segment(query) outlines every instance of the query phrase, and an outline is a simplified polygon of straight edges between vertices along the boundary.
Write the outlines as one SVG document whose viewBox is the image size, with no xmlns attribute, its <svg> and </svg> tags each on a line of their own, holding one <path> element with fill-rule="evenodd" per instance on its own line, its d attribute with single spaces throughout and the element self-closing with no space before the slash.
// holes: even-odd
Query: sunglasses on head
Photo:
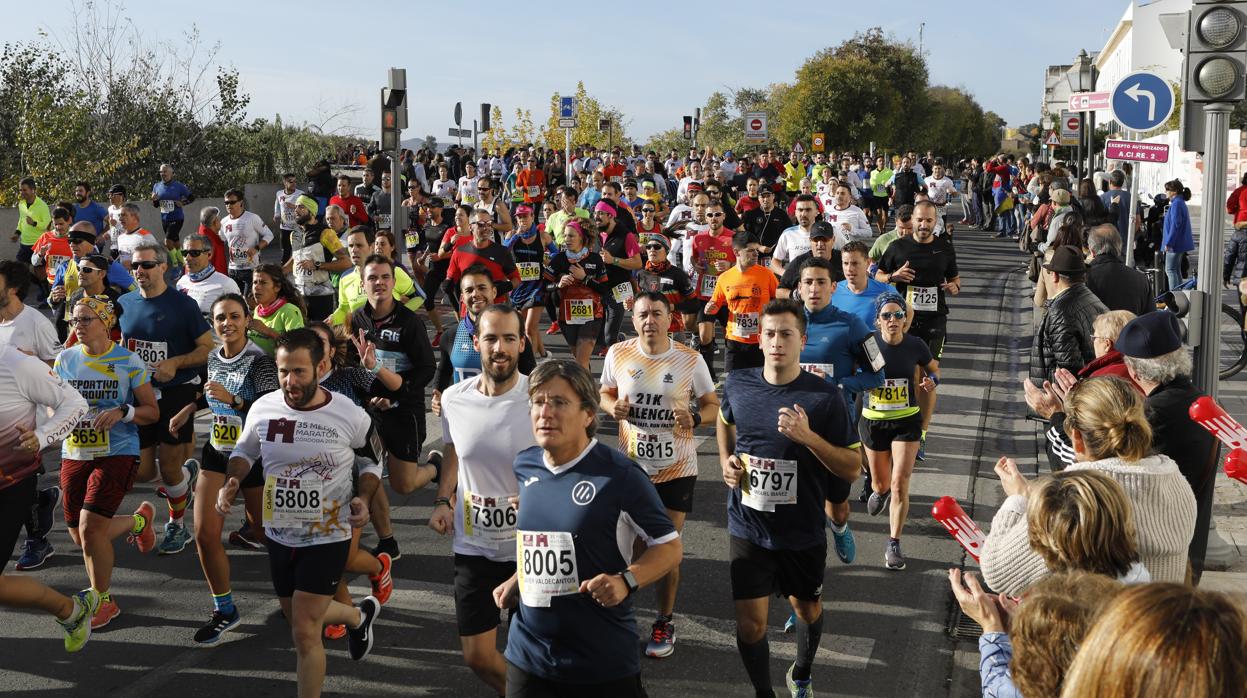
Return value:
<svg viewBox="0 0 1247 698">
<path fill-rule="evenodd" d="M 879 314 L 879 318 L 885 320 L 903 320 L 906 315 L 905 311 L 898 311 L 888 312 L 884 311 Z"/>
<path fill-rule="evenodd" d="M 140 268 L 146 270 L 150 270 L 158 267 L 160 263 L 155 261 L 142 261 L 140 262 L 136 261 L 132 263 L 132 267 Z"/>
</svg>

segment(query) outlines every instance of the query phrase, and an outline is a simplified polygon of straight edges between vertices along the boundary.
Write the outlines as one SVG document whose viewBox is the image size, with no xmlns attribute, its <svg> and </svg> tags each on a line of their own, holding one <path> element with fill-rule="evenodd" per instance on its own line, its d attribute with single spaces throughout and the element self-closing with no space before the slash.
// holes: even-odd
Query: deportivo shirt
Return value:
<svg viewBox="0 0 1247 698">
<path fill-rule="evenodd" d="M 910 283 L 897 281 L 893 284 L 917 314 L 934 315 L 948 315 L 948 309 L 943 283 L 959 276 L 953 244 L 944 239 L 936 238 L 925 244 L 917 242 L 913 237 L 902 237 L 892 242 L 884 252 L 878 263 L 878 270 L 891 274 L 908 262 L 916 275 Z"/>
<path fill-rule="evenodd" d="M 123 311 L 119 319 L 125 348 L 137 354 L 153 376 L 152 381 L 155 388 L 199 382 L 199 366 L 185 366 L 178 369 L 171 381 L 163 382 L 154 379 L 154 365 L 169 358 L 190 353 L 196 348 L 198 338 L 211 330 L 196 301 L 169 286 L 162 294 L 150 299 L 143 297 L 139 291 L 132 291 L 121 296 L 117 301 Z"/>
<path fill-rule="evenodd" d="M 520 373 L 515 385 L 503 395 L 487 396 L 479 390 L 479 374 L 449 387 L 442 395 L 442 431 L 446 445 L 453 445 L 458 460 L 456 502 L 454 509 L 454 553 L 479 556 L 495 561 L 514 561 L 517 555 L 512 531 L 510 541 L 495 543 L 500 537 L 489 534 L 499 529 L 514 528 L 514 511 L 507 500 L 518 493 L 514 463 L 519 452 L 536 445 L 529 412 L 528 377 Z M 491 515 L 504 525 L 494 527 Z"/>
<path fill-rule="evenodd" d="M 647 354 L 637 337 L 609 347 L 601 377 L 601 387 L 617 389 L 619 398 L 630 404 L 628 417 L 619 423 L 619 449 L 643 467 L 655 483 L 698 475 L 696 445 L 692 428 L 677 427 L 674 412 L 676 407 L 698 412 L 698 399 L 714 392 L 714 383 L 704 360 L 699 353 L 675 341 L 666 352 L 656 355 Z"/>
<path fill-rule="evenodd" d="M 720 419 L 736 426 L 735 453 L 750 467 L 766 467 L 768 459 L 779 465 L 795 463 L 796 503 L 774 505 L 774 511 L 760 511 L 742 504 L 742 487 L 729 489 L 727 501 L 729 534 L 771 550 L 799 550 L 826 545 L 824 502 L 829 472 L 808 448 L 799 445 L 779 433 L 777 426 L 780 408 L 800 405 L 808 416 L 811 430 L 836 447 L 858 448 L 858 439 L 851 425 L 846 403 L 838 387 L 804 370 L 789 384 L 773 385 L 765 379 L 762 368 L 736 370 L 728 373 L 721 402 Z"/>
<path fill-rule="evenodd" d="M 200 281 L 192 280 L 190 274 L 185 274 L 179 278 L 176 284 L 177 290 L 195 300 L 201 312 L 206 318 L 210 318 L 211 307 L 219 297 L 228 293 L 239 294 L 240 290 L 233 278 L 214 270 L 209 276 Z"/>
<path fill-rule="evenodd" d="M 520 451 L 513 467 L 520 498 L 517 528 L 517 573 L 523 578 L 526 561 L 530 573 L 549 563 L 576 585 L 602 574 L 616 574 L 625 569 L 631 557 L 632 540 L 639 535 L 650 545 L 667 543 L 679 537 L 652 483 L 641 468 L 617 451 L 592 439 L 583 452 L 567 464 L 550 466 L 542 449 L 536 446 Z M 588 595 L 573 591 L 550 598 L 548 606 L 529 606 L 521 584 L 521 601 L 509 631 L 505 659 L 524 671 L 550 681 L 572 683 L 603 683 L 635 675 L 640 671 L 637 630 L 632 597 L 611 608 L 603 608 Z"/>
<path fill-rule="evenodd" d="M 13 486 L 39 471 L 41 461 L 40 454 L 19 450 L 23 432 L 33 431 L 42 449 L 65 439 L 88 409 L 86 400 L 50 368 L 37 358 L 25 354 L 13 346 L 0 344 L 0 490 Z M 45 415 L 50 407 L 54 413 L 37 423 L 36 414 Z"/>
<path fill-rule="evenodd" d="M 721 274 L 716 281 L 711 302 L 719 307 L 727 307 L 729 311 L 728 323 L 725 332 L 727 338 L 738 342 L 755 345 L 759 343 L 761 313 L 764 306 L 775 297 L 778 283 L 774 273 L 755 264 L 742 271 L 739 266 L 734 266 Z"/>
<path fill-rule="evenodd" d="M 55 373 L 70 384 L 88 402 L 89 410 L 76 424 L 73 431 L 61 446 L 62 459 L 91 460 L 117 455 L 139 455 L 138 425 L 119 421 L 110 429 L 106 439 L 93 432 L 90 423 L 101 412 L 123 406 L 138 404 L 134 394 L 136 389 L 150 381 L 148 372 L 137 355 L 111 342 L 101 355 L 91 355 L 83 343 L 64 350 L 58 357 L 54 366 Z"/>
<path fill-rule="evenodd" d="M 302 547 L 351 540 L 351 527 L 348 520 L 353 490 L 354 449 L 361 448 L 367 443 L 371 420 L 365 411 L 348 400 L 325 390 L 326 402 L 316 409 L 300 409 L 287 404 L 282 391 L 274 391 L 257 399 L 249 411 L 238 444 L 230 455 L 252 464 L 261 460 L 265 479 L 265 532 L 272 540 L 289 547 Z M 320 515 L 318 521 L 282 526 L 270 524 L 269 500 L 274 499 L 270 495 L 279 486 L 287 492 L 298 490 L 317 493 L 316 497 L 306 496 L 300 503 L 310 506 L 313 501 L 319 503 Z"/>
</svg>

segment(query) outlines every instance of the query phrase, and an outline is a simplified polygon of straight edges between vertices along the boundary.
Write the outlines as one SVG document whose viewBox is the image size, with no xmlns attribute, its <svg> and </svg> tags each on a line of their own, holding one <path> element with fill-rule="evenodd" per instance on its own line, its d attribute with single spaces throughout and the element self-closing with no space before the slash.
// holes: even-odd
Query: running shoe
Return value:
<svg viewBox="0 0 1247 698">
<path fill-rule="evenodd" d="M 890 498 L 890 490 L 882 494 L 873 492 L 870 494 L 867 503 L 867 511 L 870 516 L 876 516 L 886 508 Z"/>
<path fill-rule="evenodd" d="M 920 442 L 920 446 L 916 454 L 916 461 L 925 461 L 925 437 L 921 437 Z"/>
<path fill-rule="evenodd" d="M 101 600 L 96 611 L 93 615 L 91 622 L 91 627 L 93 631 L 104 627 L 109 624 L 112 620 L 119 616 L 121 612 L 115 601 L 111 597 L 107 600 Z"/>
<path fill-rule="evenodd" d="M 244 521 L 241 527 L 237 530 L 230 533 L 228 537 L 228 542 L 233 546 L 251 550 L 264 550 L 265 546 L 253 536 L 248 522 Z"/>
<path fill-rule="evenodd" d="M 100 605 L 100 596 L 92 589 L 85 589 L 75 594 L 72 598 L 74 606 L 70 616 L 65 620 L 57 620 L 65 632 L 64 646 L 66 651 L 71 653 L 79 651 L 89 640 L 92 629 L 92 620 Z"/>
<path fill-rule="evenodd" d="M 546 335 L 554 335 L 558 334 L 561 330 L 560 324 L 557 320 L 553 320 L 550 325 L 546 332 Z"/>
<path fill-rule="evenodd" d="M 37 518 L 38 530 L 30 536 L 36 538 L 45 538 L 52 530 L 56 509 L 61 497 L 62 491 L 60 487 L 54 486 L 41 490 L 38 495 Z"/>
<path fill-rule="evenodd" d="M 348 638 L 348 649 L 350 657 L 354 660 L 359 661 L 365 658 L 371 651 L 374 639 L 372 628 L 373 623 L 376 619 L 381 609 L 381 605 L 375 597 L 369 596 L 360 602 L 359 608 L 361 615 L 361 624 L 356 628 L 348 628 L 347 632 Z"/>
<path fill-rule="evenodd" d="M 435 475 L 431 482 L 436 483 L 440 481 L 443 459 L 443 453 L 439 450 L 434 450 L 430 452 L 428 459 L 428 464 L 432 465 L 435 469 Z"/>
<path fill-rule="evenodd" d="M 846 521 L 843 533 L 836 532 L 830 519 L 827 519 L 827 527 L 832 530 L 836 554 L 843 563 L 848 564 L 854 562 L 856 549 L 854 534 Z"/>
<path fill-rule="evenodd" d="M 369 575 L 372 591 L 372 595 L 383 605 L 387 602 L 391 595 L 393 590 L 393 584 L 391 571 L 392 561 L 389 555 L 383 552 L 376 556 L 382 567 L 381 572 L 376 575 Z"/>
<path fill-rule="evenodd" d="M 51 557 L 56 553 L 52 545 L 44 536 L 39 538 L 28 538 L 23 544 L 23 552 L 16 565 L 16 569 L 20 571 L 31 570 L 41 567 Z"/>
<path fill-rule="evenodd" d="M 792 677 L 795 666 L 795 661 L 789 668 L 786 673 L 786 685 L 792 698 L 813 698 L 814 694 L 812 687 L 812 679 L 807 679 L 802 681 L 796 680 Z"/>
<path fill-rule="evenodd" d="M 674 624 L 665 618 L 661 617 L 652 624 L 651 637 L 645 649 L 646 656 L 657 658 L 661 658 L 669 656 L 674 652 L 675 632 Z"/>
<path fill-rule="evenodd" d="M 323 633 L 325 639 L 332 640 L 339 640 L 346 636 L 347 632 L 347 627 L 343 624 L 331 624 L 325 626 Z"/>
<path fill-rule="evenodd" d="M 177 554 L 184 550 L 190 540 L 191 535 L 184 524 L 171 521 L 166 523 L 164 536 L 158 547 L 158 554 L 165 555 Z"/>
<path fill-rule="evenodd" d="M 135 510 L 134 515 L 143 517 L 145 524 L 143 530 L 137 534 L 130 534 L 127 538 L 127 542 L 134 544 L 141 553 L 150 552 L 155 546 L 154 513 L 153 505 L 149 502 L 145 501 Z"/>
<path fill-rule="evenodd" d="M 223 634 L 240 623 L 241 619 L 240 611 L 235 607 L 233 614 L 229 615 L 222 614 L 219 610 L 214 610 L 209 621 L 194 634 L 194 641 L 199 644 L 206 645 L 213 645 L 219 642 Z"/>
<path fill-rule="evenodd" d="M 795 612 L 791 612 L 789 616 L 786 620 L 783 627 L 783 634 L 791 634 L 795 631 L 796 619 Z"/>
<path fill-rule="evenodd" d="M 863 477 L 863 487 L 858 497 L 858 501 L 862 503 L 867 503 L 872 490 L 871 479 L 869 472 L 866 472 Z"/>
<path fill-rule="evenodd" d="M 901 551 L 899 541 L 889 540 L 885 552 L 884 558 L 886 568 L 892 570 L 901 570 L 905 569 L 906 561 Z"/>
<path fill-rule="evenodd" d="M 392 562 L 400 560 L 402 556 L 396 540 L 392 537 L 379 540 L 378 545 L 371 550 L 372 555 L 379 557 L 382 554 L 388 554 Z"/>
<path fill-rule="evenodd" d="M 443 335 L 443 331 L 438 331 L 434 336 L 431 342 L 431 347 L 435 349 L 440 348 L 440 343 Z"/>
</svg>

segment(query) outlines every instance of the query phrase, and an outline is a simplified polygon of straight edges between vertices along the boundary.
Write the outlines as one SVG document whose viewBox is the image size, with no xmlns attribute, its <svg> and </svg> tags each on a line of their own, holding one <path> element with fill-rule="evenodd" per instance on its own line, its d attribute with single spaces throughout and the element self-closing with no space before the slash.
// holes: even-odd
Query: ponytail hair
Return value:
<svg viewBox="0 0 1247 698">
<path fill-rule="evenodd" d="M 1152 445 L 1152 429 L 1145 416 L 1143 396 L 1122 378 L 1103 376 L 1083 380 L 1071 390 L 1066 400 L 1066 433 L 1076 429 L 1082 437 L 1087 461 L 1116 457 L 1128 462 L 1138 461 L 1150 453 Z"/>
<path fill-rule="evenodd" d="M 1173 192 L 1177 195 L 1181 196 L 1185 201 L 1189 201 L 1192 196 L 1190 189 L 1184 186 L 1179 178 L 1164 183 L 1164 189 Z"/>
</svg>

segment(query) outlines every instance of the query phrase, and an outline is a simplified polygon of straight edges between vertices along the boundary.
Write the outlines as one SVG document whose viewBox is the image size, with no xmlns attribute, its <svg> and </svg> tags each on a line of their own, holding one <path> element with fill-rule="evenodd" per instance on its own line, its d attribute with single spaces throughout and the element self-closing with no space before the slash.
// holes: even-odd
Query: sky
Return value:
<svg viewBox="0 0 1247 698">
<path fill-rule="evenodd" d="M 354 2 L 307 0 L 294 4 L 264 0 L 194 3 L 145 0 L 97 0 L 123 9 L 143 42 L 185 44 L 185 30 L 197 26 L 207 46 L 219 41 L 218 63 L 238 69 L 244 91 L 251 93 L 249 116 L 324 125 L 328 128 L 379 138 L 379 93 L 390 66 L 407 68 L 409 123 L 404 140 L 431 134 L 448 143 L 455 102 L 462 102 L 467 128 L 482 101 L 502 106 L 507 127 L 516 108 L 531 109 L 536 123 L 546 120 L 552 93 L 572 94 L 581 79 L 590 95 L 624 112 L 628 134 L 637 140 L 676 126 L 714 91 L 794 81 L 795 71 L 812 55 L 874 25 L 899 40 L 918 44 L 920 27 L 931 83 L 961 87 L 1013 126 L 1039 121 L 1046 65 L 1071 62 L 1080 49 L 1099 50 L 1130 3 L 1126 0 L 1093 0 L 1055 18 L 1027 3 L 997 2 L 939 3 L 898 0 L 860 3 L 771 0 L 740 11 L 738 2 L 632 0 L 618 5 L 484 0 L 433 3 L 423 0 Z M 0 43 L 46 40 L 54 51 L 68 34 L 79 0 L 46 0 L 9 7 L 0 26 Z"/>
</svg>

